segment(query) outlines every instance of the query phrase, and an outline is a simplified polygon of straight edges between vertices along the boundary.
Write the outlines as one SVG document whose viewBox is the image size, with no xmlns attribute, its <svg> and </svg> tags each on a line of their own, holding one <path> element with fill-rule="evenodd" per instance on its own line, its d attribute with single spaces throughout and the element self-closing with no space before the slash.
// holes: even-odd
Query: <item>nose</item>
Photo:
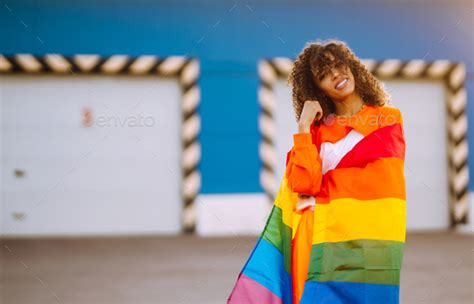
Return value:
<svg viewBox="0 0 474 304">
<path fill-rule="evenodd" d="M 332 74 L 332 79 L 334 80 L 338 78 L 340 73 L 340 71 L 338 69 L 334 68 L 333 68 L 331 72 Z"/>
</svg>

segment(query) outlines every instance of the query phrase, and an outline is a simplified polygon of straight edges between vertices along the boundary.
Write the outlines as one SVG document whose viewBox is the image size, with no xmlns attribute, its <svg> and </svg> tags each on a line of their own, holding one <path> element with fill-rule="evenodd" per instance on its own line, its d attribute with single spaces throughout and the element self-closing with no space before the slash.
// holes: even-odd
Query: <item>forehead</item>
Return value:
<svg viewBox="0 0 474 304">
<path fill-rule="evenodd" d="M 317 63 L 317 67 L 321 70 L 329 69 L 336 66 L 341 66 L 344 60 L 342 58 L 341 59 L 339 54 L 333 52 L 333 50 L 327 49 L 321 52 L 318 57 L 316 61 Z"/>
<path fill-rule="evenodd" d="M 316 81 L 320 81 L 332 71 L 334 70 L 345 71 L 347 67 L 347 65 L 343 62 L 338 60 L 334 60 L 336 61 L 322 63 L 314 70 L 313 71 L 313 76 Z"/>
</svg>

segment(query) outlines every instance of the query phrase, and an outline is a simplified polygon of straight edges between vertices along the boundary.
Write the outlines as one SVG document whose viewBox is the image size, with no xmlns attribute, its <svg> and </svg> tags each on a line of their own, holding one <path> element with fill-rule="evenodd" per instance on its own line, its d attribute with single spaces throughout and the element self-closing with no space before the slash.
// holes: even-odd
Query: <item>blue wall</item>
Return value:
<svg viewBox="0 0 474 304">
<path fill-rule="evenodd" d="M 0 1 L 0 53 L 53 53 L 71 54 L 84 53 L 140 55 L 144 54 L 193 56 L 200 58 L 202 73 L 200 83 L 202 94 L 200 113 L 202 117 L 202 161 L 200 166 L 203 180 L 202 193 L 260 192 L 259 177 L 260 161 L 258 155 L 258 106 L 257 95 L 258 81 L 256 65 L 260 58 L 277 56 L 296 57 L 307 41 L 319 38 L 338 38 L 346 41 L 359 57 L 378 59 L 394 58 L 405 59 L 446 59 L 464 61 L 468 71 L 468 102 L 470 151 L 474 151 L 474 93 L 473 4 L 469 1 L 400 1 L 392 0 L 376 1 L 370 0 L 326 1 L 262 1 L 230 2 L 213 0 L 201 1 L 90 1 L 72 2 L 46 0 L 42 1 Z M 469 164 L 474 171 L 474 153 L 470 153 Z M 474 179 L 470 179 L 470 191 L 474 190 Z"/>
</svg>

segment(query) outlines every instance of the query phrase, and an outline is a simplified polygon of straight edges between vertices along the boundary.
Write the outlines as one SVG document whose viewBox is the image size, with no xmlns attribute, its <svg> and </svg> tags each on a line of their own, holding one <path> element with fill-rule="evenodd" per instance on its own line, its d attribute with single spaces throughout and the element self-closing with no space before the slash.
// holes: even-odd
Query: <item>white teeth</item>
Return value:
<svg viewBox="0 0 474 304">
<path fill-rule="evenodd" d="M 347 83 L 348 79 L 347 78 L 337 84 L 336 87 L 336 89 L 339 89 L 343 87 Z"/>
</svg>

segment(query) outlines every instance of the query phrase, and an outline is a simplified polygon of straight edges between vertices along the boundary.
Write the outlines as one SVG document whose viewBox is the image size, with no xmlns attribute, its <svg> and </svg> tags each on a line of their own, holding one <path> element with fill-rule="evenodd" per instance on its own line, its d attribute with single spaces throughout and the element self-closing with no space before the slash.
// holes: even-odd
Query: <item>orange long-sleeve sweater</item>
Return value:
<svg viewBox="0 0 474 304">
<path fill-rule="evenodd" d="M 383 126 L 392 124 L 398 122 L 403 125 L 403 120 L 399 109 L 387 106 L 377 107 L 366 105 L 361 111 L 350 118 L 336 117 L 328 124 L 323 123 L 317 124 L 312 124 L 309 133 L 297 133 L 293 134 L 293 146 L 291 150 L 287 152 L 285 174 L 287 179 L 288 187 L 294 192 L 305 194 L 316 197 L 320 193 L 323 181 L 322 160 L 320 156 L 321 145 L 325 142 L 334 143 L 344 137 L 353 129 L 365 136 Z"/>
<path fill-rule="evenodd" d="M 293 134 L 293 148 L 287 153 L 285 174 L 287 178 L 289 188 L 293 191 L 301 194 L 305 194 L 315 196 L 319 193 L 321 187 L 323 175 L 322 174 L 322 162 L 319 153 L 319 147 L 316 135 L 317 128 L 313 125 L 309 133 L 297 133 Z"/>
</svg>

